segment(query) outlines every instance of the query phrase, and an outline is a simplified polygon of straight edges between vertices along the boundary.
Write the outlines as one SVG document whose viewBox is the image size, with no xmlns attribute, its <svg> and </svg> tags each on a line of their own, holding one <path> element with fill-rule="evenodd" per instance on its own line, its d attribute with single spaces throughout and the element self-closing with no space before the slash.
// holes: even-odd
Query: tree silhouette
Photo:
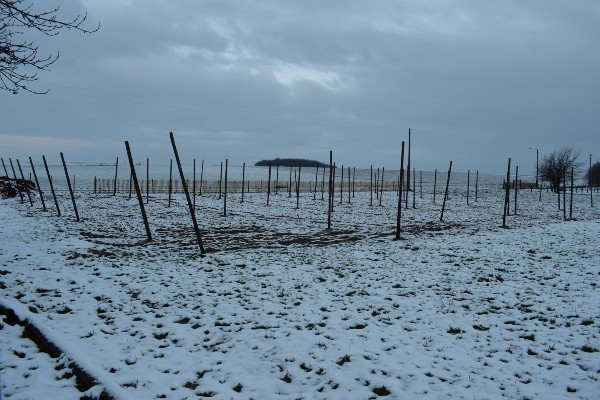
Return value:
<svg viewBox="0 0 600 400">
<path fill-rule="evenodd" d="M 38 47 L 33 41 L 21 39 L 26 30 L 34 30 L 48 36 L 55 36 L 64 30 L 75 30 L 85 33 L 92 33 L 97 31 L 100 25 L 92 29 L 87 29 L 83 25 L 87 18 L 87 14 L 79 15 L 72 19 L 61 19 L 58 14 L 59 7 L 44 11 L 36 10 L 33 2 L 22 0 L 0 0 L 0 89 L 10 91 L 15 94 L 22 90 L 37 94 L 44 94 L 49 91 L 36 91 L 26 85 L 37 80 L 37 71 L 47 71 L 59 58 L 58 51 L 55 55 L 43 56 L 38 55 Z"/>
</svg>

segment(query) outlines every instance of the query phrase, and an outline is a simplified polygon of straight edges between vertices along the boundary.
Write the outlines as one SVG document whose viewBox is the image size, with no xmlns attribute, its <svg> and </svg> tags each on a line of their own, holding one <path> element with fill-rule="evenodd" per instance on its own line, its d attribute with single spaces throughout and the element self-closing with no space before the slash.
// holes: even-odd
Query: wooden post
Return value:
<svg viewBox="0 0 600 400">
<path fill-rule="evenodd" d="M 271 187 L 271 179 L 272 167 L 270 163 L 269 165 L 268 175 L 268 179 L 267 198 L 267 204 L 265 205 L 269 206 L 270 195 Z"/>
<path fill-rule="evenodd" d="M 38 191 L 43 207 L 43 211 L 47 211 L 43 195 L 43 193 L 40 186 L 34 165 L 30 156 L 29 159 L 33 174 Z"/>
<path fill-rule="evenodd" d="M 331 230 L 331 224 L 332 202 L 332 174 L 333 166 L 332 151 L 330 151 L 330 156 L 329 171 L 328 204 L 328 214 L 327 225 L 328 223 L 327 229 Z"/>
<path fill-rule="evenodd" d="M 514 201 L 514 215 L 518 214 L 517 213 L 517 206 L 518 190 L 519 188 L 517 183 L 518 181 L 518 166 L 516 166 L 516 173 L 515 177 L 514 194 L 515 192 Z"/>
<path fill-rule="evenodd" d="M 408 209 L 408 196 L 411 189 L 410 181 L 411 159 L 411 130 L 409 127 L 408 136 L 408 151 L 407 166 L 406 170 L 407 174 L 406 180 L 407 178 L 406 191 L 406 209 Z"/>
<path fill-rule="evenodd" d="M 574 167 L 572 167 L 571 172 L 571 184 L 570 203 L 569 217 L 570 221 L 572 219 L 573 203 L 573 194 L 574 176 Z"/>
<path fill-rule="evenodd" d="M 227 201 L 228 181 L 228 159 L 226 159 L 225 170 L 224 190 L 224 197 L 223 195 L 224 201 L 223 212 L 223 216 L 227 216 Z M 195 204 L 194 206 L 194 211 L 195 209 Z"/>
<path fill-rule="evenodd" d="M 507 173 L 507 177 L 505 183 L 505 197 L 503 211 L 503 220 L 502 227 L 505 228 L 507 227 L 506 222 L 506 217 L 508 213 L 508 208 L 510 192 L 510 170 L 511 158 L 509 158 L 508 161 Z"/>
<path fill-rule="evenodd" d="M 353 167 L 353 171 L 352 184 L 352 196 L 354 199 L 355 195 L 355 175 L 356 169 L 357 168 Z"/>
<path fill-rule="evenodd" d="M 193 223 L 194 228 L 198 244 L 200 248 L 201 254 L 205 254 L 205 252 L 200 232 L 191 200 L 186 182 L 178 153 L 175 142 L 174 136 L 172 132 L 170 132 L 170 138 L 173 149 L 178 167 L 182 183 L 188 204 L 189 209 Z"/>
<path fill-rule="evenodd" d="M 128 141 L 125 141 L 125 145 L 128 157 L 130 168 L 130 173 L 132 182 L 133 181 L 141 212 L 147 236 L 147 240 L 151 242 L 152 237 L 145 209 L 141 191 L 137 178 L 135 167 L 130 148 Z"/>
<path fill-rule="evenodd" d="M 447 177 L 447 181 L 446 186 L 445 193 L 443 201 L 442 211 L 441 212 L 440 221 L 443 221 L 443 217 L 445 208 L 446 201 L 447 201 L 449 186 L 450 177 L 451 175 L 452 161 L 450 161 L 448 173 Z"/>
<path fill-rule="evenodd" d="M 97 178 L 98 177 L 94 176 L 93 187 L 93 193 L 96 194 L 97 192 Z"/>
<path fill-rule="evenodd" d="M 0 159 L 2 163 L 5 173 L 5 175 L 8 179 L 9 177 L 9 175 L 4 161 L 3 158 L 0 157 Z"/>
<path fill-rule="evenodd" d="M 466 198 L 467 206 L 469 205 L 469 201 L 470 183 L 470 170 L 468 170 L 467 183 L 467 187 Z"/>
<path fill-rule="evenodd" d="M 422 200 L 423 196 L 423 187 L 422 182 L 423 184 L 422 179 L 422 170 L 420 170 L 420 181 L 419 179 L 420 187 L 420 197 Z"/>
<path fill-rule="evenodd" d="M 66 177 L 67 183 L 71 198 L 74 210 L 76 217 L 76 221 L 80 221 L 80 218 L 78 212 L 76 203 L 71 184 L 70 179 L 65 161 L 62 151 L 60 154 Z"/>
<path fill-rule="evenodd" d="M 192 183 L 193 201 L 193 205 L 194 211 L 196 208 L 196 161 L 194 157 L 193 162 L 193 178 Z"/>
<path fill-rule="evenodd" d="M 115 171 L 115 176 L 113 190 L 113 196 L 116 196 L 117 186 L 118 168 L 118 157 L 116 158 Z"/>
<path fill-rule="evenodd" d="M 14 179 L 15 181 L 15 185 L 20 196 L 21 202 L 22 203 L 24 203 L 24 198 L 22 192 L 20 188 L 20 185 L 18 185 L 18 180 L 14 167 L 13 163 L 11 158 L 9 158 L 10 165 L 12 170 Z"/>
<path fill-rule="evenodd" d="M 404 146 L 405 142 L 402 141 L 401 153 L 400 176 L 398 202 L 397 207 L 397 211 L 396 232 L 395 239 L 400 239 L 400 233 L 402 206 L 402 188 L 403 184 L 404 152 Z"/>
<path fill-rule="evenodd" d="M 172 206 L 171 205 L 172 191 L 172 159 L 170 159 L 169 177 L 168 190 L 168 207 Z"/>
<path fill-rule="evenodd" d="M 433 204 L 437 203 L 436 202 L 436 194 L 437 176 L 437 169 L 435 169 L 434 174 L 434 179 L 433 196 Z"/>
<path fill-rule="evenodd" d="M 46 172 L 47 172 L 47 176 L 51 190 L 51 191 L 55 205 L 57 211 L 57 215 L 61 217 L 61 214 L 59 206 L 53 184 L 52 180 L 46 160 L 44 155 L 42 155 L 43 160 Z"/>
<path fill-rule="evenodd" d="M 378 166 L 377 171 L 377 172 L 375 176 L 375 193 L 377 200 L 379 197 L 379 170 L 380 168 Z"/>
<path fill-rule="evenodd" d="M 25 179 L 20 163 L 18 159 L 16 159 L 17 165 L 20 172 L 21 178 L 24 183 Z M 33 206 L 33 202 L 31 196 L 29 188 L 26 192 L 27 195 L 30 203 L 30 206 Z M 15 183 L 17 183 L 16 181 Z"/>
<path fill-rule="evenodd" d="M 350 171 L 350 167 L 348 167 L 347 176 L 348 174 L 348 202 L 350 205 L 351 201 L 351 186 L 350 175 L 351 175 Z"/>
<path fill-rule="evenodd" d="M 592 154 L 590 154 L 589 157 L 588 183 L 590 192 L 590 204 L 592 208 L 593 206 L 593 190 L 591 181 L 591 177 L 592 173 L 591 174 L 592 164 Z"/>
<path fill-rule="evenodd" d="M 336 165 L 334 161 L 333 168 L 333 174 L 331 192 L 332 190 L 331 207 L 332 212 L 334 212 L 335 205 L 334 204 L 335 187 L 336 175 Z"/>
</svg>

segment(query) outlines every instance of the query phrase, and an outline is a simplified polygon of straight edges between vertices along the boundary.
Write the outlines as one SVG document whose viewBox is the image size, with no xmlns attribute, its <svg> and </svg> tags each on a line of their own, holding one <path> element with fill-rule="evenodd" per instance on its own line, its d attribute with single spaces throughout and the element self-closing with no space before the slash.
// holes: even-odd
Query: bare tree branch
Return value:
<svg viewBox="0 0 600 400">
<path fill-rule="evenodd" d="M 48 90 L 40 92 L 29 88 L 28 84 L 37 80 L 38 71 L 48 71 L 51 65 L 58 60 L 59 54 L 42 57 L 38 55 L 38 47 L 33 41 L 19 40 L 24 31 L 32 29 L 49 36 L 56 36 L 64 29 L 77 31 L 88 34 L 95 32 L 100 28 L 100 24 L 94 29 L 88 29 L 83 26 L 87 19 L 87 14 L 79 15 L 72 19 L 61 20 L 58 15 L 59 7 L 47 11 L 37 12 L 33 9 L 33 2 L 27 3 L 23 0 L 0 0 L 0 89 L 10 91 L 15 94 L 22 90 L 37 94 L 46 94 Z"/>
</svg>

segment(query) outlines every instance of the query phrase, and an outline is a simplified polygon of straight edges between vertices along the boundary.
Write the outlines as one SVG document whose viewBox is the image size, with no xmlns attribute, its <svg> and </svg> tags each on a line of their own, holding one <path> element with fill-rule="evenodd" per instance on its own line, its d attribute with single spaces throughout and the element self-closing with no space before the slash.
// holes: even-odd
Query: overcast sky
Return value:
<svg viewBox="0 0 600 400">
<path fill-rule="evenodd" d="M 196 158 L 213 164 L 228 158 L 232 164 L 253 163 L 263 158 L 292 157 L 326 160 L 331 149 L 337 163 L 359 167 L 378 166 L 398 169 L 401 142 L 412 127 L 412 165 L 419 170 L 446 169 L 451 159 L 455 170 L 503 173 L 509 156 L 523 173 L 535 174 L 535 151 L 528 148 L 539 148 L 540 156 L 560 146 L 571 145 L 581 151 L 582 160 L 600 159 L 600 2 L 596 0 L 542 0 L 464 1 L 442 0 L 368 1 L 85 0 L 39 1 L 47 7 L 60 3 L 60 13 L 65 19 L 87 12 L 90 29 L 100 22 L 100 31 L 90 35 L 68 31 L 54 37 L 29 36 L 39 43 L 41 56 L 61 52 L 50 72 L 41 72 L 35 90 L 51 89 L 47 95 L 1 92 L 0 156 L 58 159 L 61 150 L 70 161 L 113 162 L 116 156 L 125 158 L 124 141 L 129 139 L 135 159 L 165 162 L 173 155 L 167 133 L 174 131 L 184 162 Z"/>
</svg>

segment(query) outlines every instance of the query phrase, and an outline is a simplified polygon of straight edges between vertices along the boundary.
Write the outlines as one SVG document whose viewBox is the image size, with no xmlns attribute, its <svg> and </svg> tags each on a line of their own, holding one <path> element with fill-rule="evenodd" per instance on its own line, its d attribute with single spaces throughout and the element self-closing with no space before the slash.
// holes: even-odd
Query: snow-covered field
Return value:
<svg viewBox="0 0 600 400">
<path fill-rule="evenodd" d="M 590 208 L 589 194 L 575 194 L 573 221 L 563 221 L 552 194 L 524 191 L 520 193 L 518 213 L 507 218 L 510 229 L 500 229 L 503 193 L 491 190 L 467 207 L 463 192 L 453 192 L 441 224 L 439 218 L 442 196 L 438 193 L 436 206 L 429 195 L 416 199 L 417 209 L 403 209 L 403 240 L 393 241 L 397 198 L 393 192 L 384 192 L 381 207 L 377 198 L 370 208 L 368 193 L 357 193 L 350 203 L 336 199 L 332 231 L 326 231 L 326 202 L 303 192 L 298 210 L 295 199 L 283 193 L 272 196 L 266 208 L 266 194 L 249 194 L 242 205 L 239 194 L 229 196 L 227 217 L 222 217 L 222 201 L 214 195 L 197 197 L 197 213 L 208 255 L 200 258 L 184 197 L 179 193 L 169 209 L 166 195 L 153 195 L 147 207 L 154 241 L 147 243 L 137 201 L 120 194 L 115 197 L 82 193 L 77 200 L 82 221 L 75 223 L 67 196 L 61 199 L 63 217 L 56 217 L 48 198 L 49 213 L 12 199 L 0 199 L 0 303 L 31 321 L 67 353 L 56 361 L 41 354 L 26 339 L 20 338 L 22 328 L 2 322 L 0 365 L 3 398 L 80 398 L 73 379 L 61 368 L 73 359 L 90 371 L 109 392 L 122 399 L 193 399 L 207 397 L 222 399 L 365 399 L 382 397 L 400 399 L 561 399 L 599 399 L 600 387 L 600 246 L 600 208 Z"/>
</svg>

